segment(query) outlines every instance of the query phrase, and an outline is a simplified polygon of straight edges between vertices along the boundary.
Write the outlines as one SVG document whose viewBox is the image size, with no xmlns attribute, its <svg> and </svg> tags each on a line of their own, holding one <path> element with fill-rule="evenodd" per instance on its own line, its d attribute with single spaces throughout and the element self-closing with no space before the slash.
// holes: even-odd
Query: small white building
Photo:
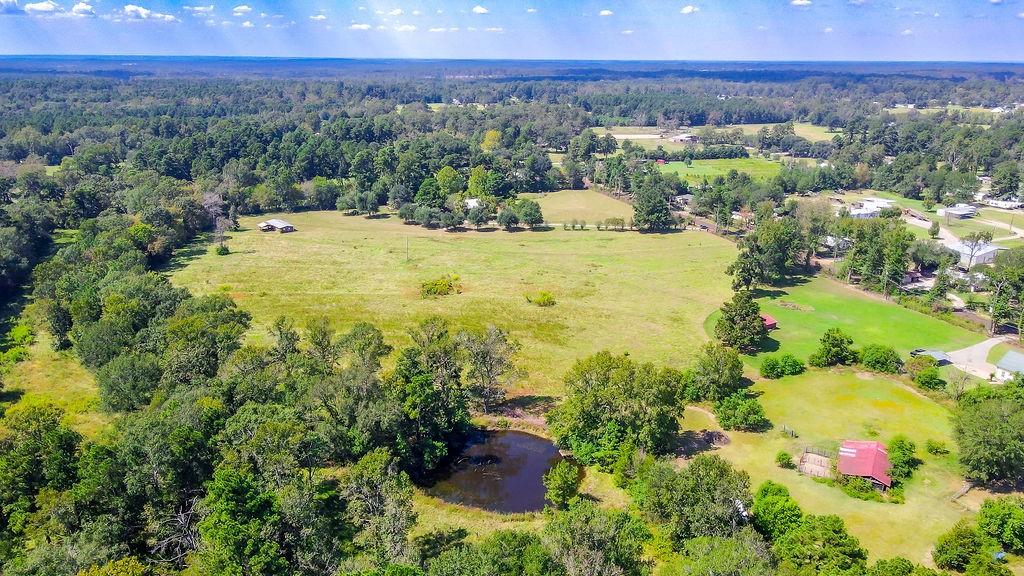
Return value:
<svg viewBox="0 0 1024 576">
<path fill-rule="evenodd" d="M 939 208 L 936 212 L 939 217 L 948 217 L 960 219 L 973 218 L 978 212 L 977 208 L 971 205 L 962 203 L 959 203 L 951 207 Z"/>
<path fill-rule="evenodd" d="M 994 245 L 987 243 L 981 243 L 974 245 L 962 242 L 959 242 L 948 247 L 959 254 L 959 266 L 965 270 L 969 270 L 974 266 L 981 264 L 989 264 L 993 263 L 1000 248 Z"/>
<path fill-rule="evenodd" d="M 1024 202 L 1007 200 L 985 199 L 985 204 L 989 206 L 1002 209 L 1013 210 L 1024 207 Z"/>
<path fill-rule="evenodd" d="M 259 223 L 258 227 L 261 231 L 266 232 L 277 231 L 281 233 L 293 232 L 297 229 L 291 224 L 281 219 L 271 219 Z"/>
<path fill-rule="evenodd" d="M 1024 354 L 1012 350 L 1005 353 L 995 364 L 996 368 L 995 375 L 996 381 L 1005 382 L 1012 379 L 1017 372 L 1024 372 Z"/>
<path fill-rule="evenodd" d="M 674 136 L 670 140 L 671 142 L 680 143 L 695 143 L 698 141 L 698 137 L 696 135 L 689 133 L 684 133 Z"/>
<path fill-rule="evenodd" d="M 875 218 L 880 215 L 880 209 L 873 206 L 868 207 L 856 207 L 850 210 L 850 217 L 856 219 L 864 219 Z"/>
</svg>

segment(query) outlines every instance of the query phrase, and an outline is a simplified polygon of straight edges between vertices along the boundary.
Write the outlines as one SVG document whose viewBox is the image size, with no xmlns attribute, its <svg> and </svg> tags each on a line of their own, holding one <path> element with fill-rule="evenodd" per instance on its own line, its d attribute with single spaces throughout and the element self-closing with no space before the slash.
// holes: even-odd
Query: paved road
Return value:
<svg viewBox="0 0 1024 576">
<path fill-rule="evenodd" d="M 949 352 L 948 355 L 955 366 L 968 373 L 983 379 L 988 380 L 997 368 L 987 361 L 987 356 L 994 346 L 1005 341 L 1005 337 L 994 337 L 974 345 L 955 351 Z"/>
<path fill-rule="evenodd" d="M 941 244 L 947 247 L 951 247 L 959 242 L 959 239 L 948 229 L 940 225 L 939 231 L 939 235 L 937 239 Z M 925 229 L 929 229 L 931 225 L 931 221 L 919 219 L 908 215 L 904 215 L 903 220 L 910 225 Z"/>
</svg>

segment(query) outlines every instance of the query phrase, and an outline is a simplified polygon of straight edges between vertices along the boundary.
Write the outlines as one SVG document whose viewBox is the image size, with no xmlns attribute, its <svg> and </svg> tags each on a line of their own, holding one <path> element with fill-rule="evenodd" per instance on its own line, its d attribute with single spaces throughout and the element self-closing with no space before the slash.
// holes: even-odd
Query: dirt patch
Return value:
<svg viewBox="0 0 1024 576">
<path fill-rule="evenodd" d="M 780 307 L 792 310 L 807 312 L 815 311 L 813 307 L 796 303 L 789 301 L 781 300 L 777 303 Z"/>
</svg>

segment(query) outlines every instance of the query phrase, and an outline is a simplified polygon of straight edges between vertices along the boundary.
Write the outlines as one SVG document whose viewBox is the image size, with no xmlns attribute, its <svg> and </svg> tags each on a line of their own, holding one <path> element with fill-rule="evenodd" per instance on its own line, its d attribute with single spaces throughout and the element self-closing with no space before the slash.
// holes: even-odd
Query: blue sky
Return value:
<svg viewBox="0 0 1024 576">
<path fill-rule="evenodd" d="M 234 55 L 259 56 L 465 58 L 749 60 L 953 60 L 1024 61 L 1024 0 L 582 0 L 578 1 L 532 0 L 301 0 L 293 3 L 274 0 L 128 0 L 0 0 L 0 54 Z"/>
</svg>

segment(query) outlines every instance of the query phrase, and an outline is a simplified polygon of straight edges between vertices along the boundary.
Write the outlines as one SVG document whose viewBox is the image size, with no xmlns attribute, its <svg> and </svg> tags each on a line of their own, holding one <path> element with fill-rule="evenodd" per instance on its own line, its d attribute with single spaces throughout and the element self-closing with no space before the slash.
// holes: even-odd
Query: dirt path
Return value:
<svg viewBox="0 0 1024 576">
<path fill-rule="evenodd" d="M 950 247 L 960 242 L 959 239 L 951 231 L 940 224 L 939 233 L 937 240 L 946 247 Z M 907 224 L 924 229 L 929 229 L 931 225 L 931 221 L 918 219 L 904 214 L 903 219 Z"/>
</svg>

